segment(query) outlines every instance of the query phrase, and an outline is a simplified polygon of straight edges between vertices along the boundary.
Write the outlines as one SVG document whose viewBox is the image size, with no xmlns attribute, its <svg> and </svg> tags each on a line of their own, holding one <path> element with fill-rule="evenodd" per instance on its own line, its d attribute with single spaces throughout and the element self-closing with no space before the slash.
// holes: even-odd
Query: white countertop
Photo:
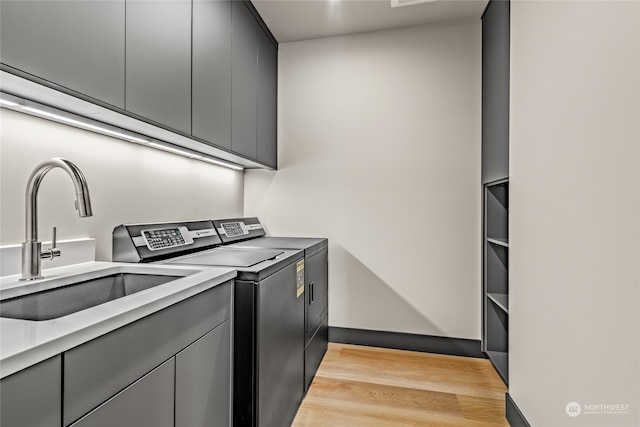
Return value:
<svg viewBox="0 0 640 427">
<path fill-rule="evenodd" d="M 121 272 L 129 272 L 145 274 L 169 274 L 173 271 L 192 274 L 149 289 L 55 319 L 43 321 L 32 321 L 4 318 L 0 318 L 0 378 L 5 377 L 63 352 L 88 341 L 236 277 L 236 270 L 232 268 L 217 267 L 175 266 L 102 262 L 87 262 L 43 271 L 44 279 L 27 282 L 19 282 L 19 275 L 0 277 L 0 300 L 62 286 L 73 282 L 74 276 L 83 275 L 83 280 Z"/>
</svg>

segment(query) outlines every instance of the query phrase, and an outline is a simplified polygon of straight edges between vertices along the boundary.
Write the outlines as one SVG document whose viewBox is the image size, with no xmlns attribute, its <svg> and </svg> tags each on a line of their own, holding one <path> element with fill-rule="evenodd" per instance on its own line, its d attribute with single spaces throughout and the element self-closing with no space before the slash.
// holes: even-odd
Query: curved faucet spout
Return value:
<svg viewBox="0 0 640 427">
<path fill-rule="evenodd" d="M 40 163 L 34 170 L 28 180 L 26 191 L 26 209 L 25 213 L 26 223 L 25 236 L 26 242 L 34 241 L 38 241 L 37 214 L 37 196 L 40 185 L 46 173 L 55 168 L 60 168 L 66 171 L 72 180 L 75 188 L 76 198 L 76 208 L 79 212 L 79 217 L 85 217 L 92 216 L 92 209 L 90 200 L 89 191 L 85 177 L 78 167 L 72 162 L 64 158 L 56 157 Z"/>
<path fill-rule="evenodd" d="M 41 278 L 41 259 L 43 255 L 41 244 L 38 240 L 38 227 L 37 196 L 40 185 L 44 177 L 51 169 L 60 168 L 67 172 L 74 184 L 76 197 L 75 205 L 80 217 L 92 216 L 92 210 L 87 182 L 82 172 L 73 162 L 63 158 L 55 157 L 40 163 L 31 174 L 27 183 L 25 202 L 25 241 L 22 245 L 22 275 L 21 280 L 31 280 Z M 53 248 L 49 251 L 51 258 L 58 256 L 60 252 L 56 249 L 56 256 Z"/>
</svg>

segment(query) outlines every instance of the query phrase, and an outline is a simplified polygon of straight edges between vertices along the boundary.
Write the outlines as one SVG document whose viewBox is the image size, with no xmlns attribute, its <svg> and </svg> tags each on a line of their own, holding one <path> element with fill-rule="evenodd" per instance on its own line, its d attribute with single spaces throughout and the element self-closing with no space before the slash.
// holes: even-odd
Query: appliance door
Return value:
<svg viewBox="0 0 640 427">
<path fill-rule="evenodd" d="M 234 367 L 236 380 L 253 371 L 255 376 L 253 387 L 248 387 L 248 381 L 241 381 L 234 384 L 237 401 L 236 409 L 242 413 L 236 413 L 234 421 L 240 425 L 251 425 L 265 427 L 279 427 L 291 425 L 303 397 L 304 371 L 304 294 L 298 296 L 296 261 L 258 283 L 241 281 L 236 281 L 236 318 Z M 253 324 L 253 342 L 250 350 L 246 327 Z M 253 353 L 252 366 L 248 366 L 249 359 L 247 351 Z M 251 305 L 254 311 L 252 320 L 247 309 Z M 246 422 L 255 417 L 254 422 Z"/>
</svg>

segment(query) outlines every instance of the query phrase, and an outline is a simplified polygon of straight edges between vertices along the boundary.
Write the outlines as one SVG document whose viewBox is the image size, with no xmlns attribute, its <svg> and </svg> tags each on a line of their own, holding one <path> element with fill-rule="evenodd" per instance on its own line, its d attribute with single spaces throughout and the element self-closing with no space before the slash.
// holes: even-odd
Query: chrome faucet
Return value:
<svg viewBox="0 0 640 427">
<path fill-rule="evenodd" d="M 42 250 L 42 245 L 38 238 L 37 194 L 41 183 L 47 172 L 57 167 L 66 171 L 72 179 L 75 188 L 76 198 L 75 205 L 80 217 L 87 217 L 92 216 L 92 211 L 88 187 L 84 176 L 78 167 L 72 162 L 64 158 L 54 157 L 39 164 L 31 174 L 27 183 L 25 205 L 25 240 L 22 244 L 22 275 L 20 280 L 33 280 L 42 278 L 41 269 L 41 259 L 52 259 L 60 255 L 60 250 L 56 247 L 56 234 L 55 227 L 51 250 Z"/>
</svg>

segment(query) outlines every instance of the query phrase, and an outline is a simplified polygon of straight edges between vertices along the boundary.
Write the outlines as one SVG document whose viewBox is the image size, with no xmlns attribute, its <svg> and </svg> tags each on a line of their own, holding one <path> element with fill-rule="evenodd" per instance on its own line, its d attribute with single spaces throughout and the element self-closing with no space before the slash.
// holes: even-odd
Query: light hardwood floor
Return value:
<svg viewBox="0 0 640 427">
<path fill-rule="evenodd" d="M 293 427 L 336 427 L 457 426 L 462 427 L 485 426 L 508 426 L 504 413 L 506 387 L 488 360 L 472 358 L 330 343 L 329 348 L 310 388 L 294 420 Z"/>
</svg>

